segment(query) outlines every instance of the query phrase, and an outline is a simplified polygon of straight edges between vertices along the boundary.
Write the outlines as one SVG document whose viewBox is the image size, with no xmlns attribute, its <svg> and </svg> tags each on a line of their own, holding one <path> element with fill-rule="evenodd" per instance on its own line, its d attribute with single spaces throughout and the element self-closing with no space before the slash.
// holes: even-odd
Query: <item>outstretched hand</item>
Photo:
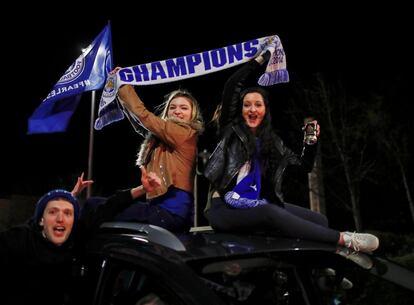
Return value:
<svg viewBox="0 0 414 305">
<path fill-rule="evenodd" d="M 146 192 L 151 192 L 161 185 L 161 180 L 158 176 L 158 175 L 153 172 L 151 172 L 147 173 L 146 169 L 144 166 L 140 166 L 141 174 L 141 182 Z"/>
<path fill-rule="evenodd" d="M 108 73 L 110 74 L 113 75 L 111 74 L 116 74 L 118 71 L 122 69 L 123 68 L 118 66 L 116 67 L 111 71 Z"/>
<path fill-rule="evenodd" d="M 86 188 L 94 182 L 93 180 L 83 180 L 84 174 L 82 171 L 81 177 L 80 175 L 77 179 L 77 181 L 72 191 L 71 192 L 74 197 L 79 196 L 85 188 Z"/>
</svg>

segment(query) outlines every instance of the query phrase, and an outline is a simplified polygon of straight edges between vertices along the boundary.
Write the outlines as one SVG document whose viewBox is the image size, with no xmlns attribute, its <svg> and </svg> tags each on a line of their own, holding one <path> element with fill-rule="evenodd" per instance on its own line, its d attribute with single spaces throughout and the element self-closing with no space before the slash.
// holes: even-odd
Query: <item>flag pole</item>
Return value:
<svg viewBox="0 0 414 305">
<path fill-rule="evenodd" d="M 92 91 L 91 100 L 91 111 L 88 166 L 87 179 L 91 181 L 93 170 L 93 159 L 95 108 L 95 101 L 96 91 L 102 88 L 105 84 L 105 80 L 108 72 L 112 70 L 112 36 L 109 21 L 108 24 L 82 53 L 59 80 L 55 85 L 52 90 L 28 120 L 28 134 L 60 132 L 66 131 L 67 126 L 72 115 L 80 101 L 82 92 Z M 87 187 L 87 197 L 91 197 L 92 191 L 91 186 Z M 84 69 L 76 68 L 81 64 Z M 80 86 L 81 82 L 84 85 Z"/>
<path fill-rule="evenodd" d="M 91 108 L 90 121 L 89 144 L 88 167 L 88 171 L 87 178 L 88 180 L 92 180 L 93 174 L 93 162 L 94 140 L 94 134 L 95 112 L 95 106 L 96 94 L 96 90 L 92 90 L 91 99 Z M 110 46 L 110 70 L 112 70 L 112 60 L 113 56 L 112 45 L 112 36 L 110 31 L 111 27 L 111 23 L 108 19 L 109 36 Z M 86 198 L 87 198 L 91 197 L 92 193 L 92 185 L 90 184 L 87 188 Z"/>
<path fill-rule="evenodd" d="M 95 102 L 96 92 L 97 91 L 93 90 L 91 96 L 91 111 L 89 139 L 89 145 L 88 166 L 88 171 L 87 178 L 88 180 L 92 180 L 93 166 L 93 159 L 94 137 L 94 132 L 95 110 Z M 92 185 L 88 185 L 87 190 L 86 198 L 90 197 L 92 193 Z"/>
</svg>

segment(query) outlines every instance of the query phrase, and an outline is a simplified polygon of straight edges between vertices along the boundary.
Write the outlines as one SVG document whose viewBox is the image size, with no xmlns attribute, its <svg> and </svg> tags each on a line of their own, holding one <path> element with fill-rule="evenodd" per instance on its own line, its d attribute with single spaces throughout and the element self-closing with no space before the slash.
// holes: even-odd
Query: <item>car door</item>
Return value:
<svg viewBox="0 0 414 305">
<path fill-rule="evenodd" d="M 85 286 L 82 290 L 86 290 L 82 304 L 107 305 L 137 305 L 141 304 L 172 305 L 197 305 L 224 304 L 213 291 L 208 290 L 195 273 L 184 264 L 177 261 L 173 262 L 154 253 L 148 252 L 143 248 L 134 250 L 119 248 L 112 252 L 90 254 L 85 260 Z"/>
</svg>

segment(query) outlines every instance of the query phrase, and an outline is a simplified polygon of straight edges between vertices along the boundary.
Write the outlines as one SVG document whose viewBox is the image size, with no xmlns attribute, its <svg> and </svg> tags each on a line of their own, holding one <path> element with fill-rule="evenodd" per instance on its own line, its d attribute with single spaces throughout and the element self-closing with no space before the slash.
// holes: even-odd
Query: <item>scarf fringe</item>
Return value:
<svg viewBox="0 0 414 305">
<path fill-rule="evenodd" d="M 124 119 L 125 115 L 124 114 L 119 107 L 118 102 L 114 103 L 113 103 L 107 107 L 102 109 L 100 116 L 95 122 L 95 126 L 94 126 L 96 130 L 100 130 L 107 125 L 113 122 L 119 121 L 123 119 Z"/>
<path fill-rule="evenodd" d="M 258 84 L 262 86 L 268 86 L 280 83 L 285 83 L 289 82 L 289 74 L 287 70 L 285 69 L 281 69 L 283 70 L 277 70 L 269 72 L 265 72 L 258 80 Z"/>
</svg>

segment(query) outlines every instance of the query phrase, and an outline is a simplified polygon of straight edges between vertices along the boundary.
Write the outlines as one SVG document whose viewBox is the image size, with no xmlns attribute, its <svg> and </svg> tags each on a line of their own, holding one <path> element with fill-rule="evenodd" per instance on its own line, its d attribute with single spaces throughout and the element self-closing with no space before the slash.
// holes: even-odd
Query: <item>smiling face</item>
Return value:
<svg viewBox="0 0 414 305">
<path fill-rule="evenodd" d="M 254 134 L 260 125 L 265 117 L 266 111 L 266 106 L 263 97 L 260 93 L 255 92 L 251 92 L 246 94 L 243 99 L 242 110 L 242 115 L 246 123 L 251 129 Z"/>
<path fill-rule="evenodd" d="M 169 104 L 167 113 L 167 117 L 172 118 L 178 119 L 182 121 L 187 123 L 191 122 L 192 118 L 192 104 L 191 100 L 186 97 L 180 96 L 179 96 L 172 99 Z"/>
<path fill-rule="evenodd" d="M 48 240 L 57 245 L 62 245 L 69 237 L 73 227 L 74 221 L 74 208 L 72 204 L 65 199 L 61 199 L 57 198 L 52 200 L 48 202 L 41 219 L 38 225 L 43 226 L 42 233 Z"/>
</svg>

